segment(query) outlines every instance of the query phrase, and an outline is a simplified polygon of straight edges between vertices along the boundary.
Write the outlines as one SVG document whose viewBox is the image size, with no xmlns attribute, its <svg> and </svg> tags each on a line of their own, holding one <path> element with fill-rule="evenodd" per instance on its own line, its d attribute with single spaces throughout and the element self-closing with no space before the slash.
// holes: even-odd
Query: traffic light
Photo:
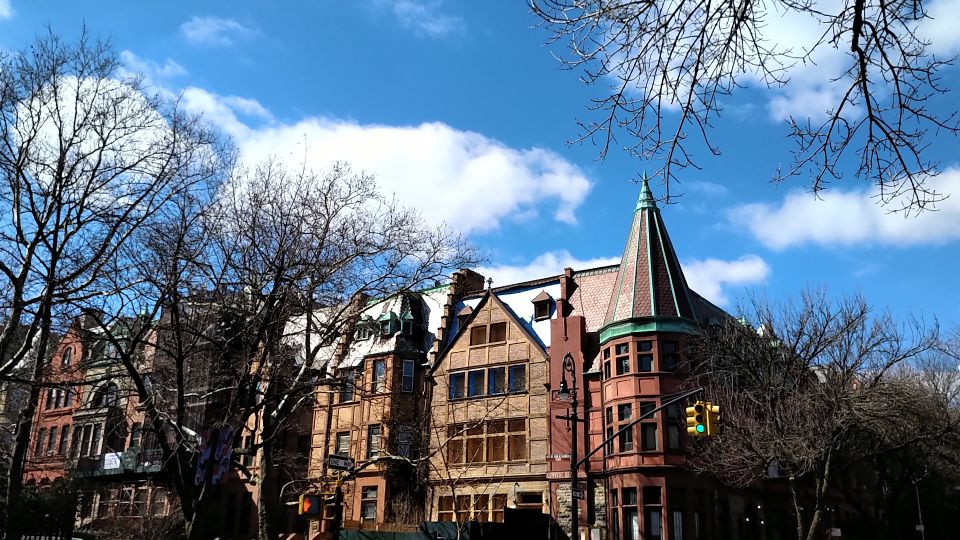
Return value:
<svg viewBox="0 0 960 540">
<path fill-rule="evenodd" d="M 706 434 L 710 436 L 719 435 L 722 430 L 722 426 L 720 410 L 720 406 L 716 405 L 711 402 L 707 402 L 705 405 L 706 413 Z"/>
<path fill-rule="evenodd" d="M 707 427 L 706 420 L 707 412 L 705 403 L 701 401 L 696 401 L 692 407 L 686 407 L 686 422 L 688 435 L 693 436 L 702 436 L 707 434 Z"/>
<path fill-rule="evenodd" d="M 298 511 L 299 515 L 308 516 L 321 516 L 323 512 L 322 496 L 318 494 L 300 494 Z"/>
</svg>

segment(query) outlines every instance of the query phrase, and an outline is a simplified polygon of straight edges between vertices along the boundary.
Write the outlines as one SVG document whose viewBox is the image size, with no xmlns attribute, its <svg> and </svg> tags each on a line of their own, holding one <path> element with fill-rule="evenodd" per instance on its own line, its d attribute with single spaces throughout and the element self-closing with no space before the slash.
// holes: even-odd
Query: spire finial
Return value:
<svg viewBox="0 0 960 540">
<path fill-rule="evenodd" d="M 646 208 L 656 209 L 657 207 L 656 203 L 649 186 L 649 177 L 645 170 L 642 177 L 642 186 L 640 196 L 635 210 L 648 209 Z"/>
<path fill-rule="evenodd" d="M 487 289 L 490 290 L 492 287 L 493 280 L 492 277 L 488 277 L 486 281 L 487 285 Z"/>
</svg>

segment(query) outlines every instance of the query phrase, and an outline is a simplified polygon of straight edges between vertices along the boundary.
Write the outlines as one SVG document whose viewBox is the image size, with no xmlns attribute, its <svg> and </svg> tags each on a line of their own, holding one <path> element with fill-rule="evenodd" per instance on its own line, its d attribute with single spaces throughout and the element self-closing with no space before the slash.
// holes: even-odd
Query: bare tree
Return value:
<svg viewBox="0 0 960 540">
<path fill-rule="evenodd" d="M 814 63 L 828 48 L 847 58 L 844 72 L 824 75 L 823 84 L 837 87 L 836 102 L 830 105 L 823 119 L 789 118 L 789 133 L 795 144 L 792 164 L 776 173 L 777 180 L 801 174 L 816 193 L 835 180 L 840 180 L 850 159 L 850 170 L 876 187 L 880 201 L 918 212 L 945 197 L 926 182 L 941 169 L 925 152 L 933 136 L 958 133 L 955 110 L 937 111 L 930 106 L 931 98 L 947 91 L 939 79 L 940 71 L 954 59 L 935 56 L 928 39 L 919 33 L 918 25 L 928 18 L 924 0 L 797 0 L 711 2 L 702 0 L 528 0 L 533 11 L 553 34 L 551 42 L 564 45 L 561 60 L 565 66 L 580 71 L 585 84 L 611 87 L 590 104 L 599 119 L 580 122 L 580 139 L 599 143 L 602 157 L 625 134 L 624 147 L 637 158 L 661 161 L 667 194 L 680 169 L 697 166 L 692 155 L 701 142 L 712 155 L 721 151 L 710 135 L 712 124 L 722 113 L 722 99 L 739 87 L 755 84 L 771 88 L 790 84 L 791 67 Z M 808 18 L 818 24 L 821 31 L 798 51 L 780 43 L 769 22 L 792 15 Z"/>
<path fill-rule="evenodd" d="M 936 351 L 938 333 L 915 322 L 900 324 L 887 314 L 873 312 L 861 297 L 833 301 L 822 291 L 804 293 L 800 302 L 775 305 L 757 299 L 744 311 L 744 318 L 713 327 L 693 343 L 693 384 L 705 387 L 705 395 L 722 407 L 723 433 L 699 452 L 693 466 L 717 476 L 723 481 L 742 487 L 773 477 L 785 478 L 794 504 L 797 538 L 811 540 L 821 533 L 826 505 L 846 469 L 871 457 L 930 445 L 935 441 L 937 419 L 948 418 L 944 404 L 924 398 L 924 392 L 897 382 L 896 372 Z"/>
<path fill-rule="evenodd" d="M 170 200 L 216 173 L 212 137 L 192 118 L 182 113 L 175 104 L 165 103 L 144 93 L 137 80 L 119 76 L 117 54 L 106 44 L 92 41 L 84 34 L 76 44 L 66 44 L 52 32 L 37 39 L 32 46 L 0 58 L 0 183 L 0 300 L 0 378 L 8 375 L 29 356 L 37 359 L 32 380 L 37 381 L 58 335 L 77 313 L 77 306 L 92 298 L 114 292 L 124 285 L 111 280 L 111 268 L 136 231 L 155 216 Z M 17 511 L 24 457 L 40 389 L 34 384 L 17 433 L 7 488 L 11 516 Z M 17 337 L 25 329 L 25 340 Z"/>
<path fill-rule="evenodd" d="M 205 537 L 204 515 L 215 486 L 194 484 L 193 461 L 203 430 L 226 427 L 254 433 L 255 443 L 237 452 L 234 465 L 250 474 L 240 463 L 240 454 L 259 456 L 256 473 L 260 538 L 275 538 L 278 532 L 280 476 L 290 449 L 283 448 L 285 436 L 297 427 L 298 413 L 314 402 L 315 373 L 327 363 L 330 349 L 352 327 L 354 298 L 385 296 L 427 286 L 474 258 L 462 239 L 443 228 L 427 228 L 416 214 L 379 194 L 374 179 L 339 163 L 324 174 L 292 170 L 274 161 L 249 170 L 239 169 L 211 201 L 181 200 L 181 211 L 168 214 L 169 220 L 149 232 L 140 245 L 139 262 L 116 272 L 132 271 L 140 275 L 140 286 L 119 297 L 110 298 L 101 308 L 122 306 L 119 313 L 141 312 L 156 321 L 154 333 L 145 331 L 124 345 L 132 352 L 138 340 L 156 351 L 155 371 L 146 374 L 133 355 L 121 355 L 147 414 L 149 427 L 163 451 L 190 538 Z M 304 327 L 289 324 L 294 319 L 306 321 L 308 340 L 304 343 Z"/>
</svg>

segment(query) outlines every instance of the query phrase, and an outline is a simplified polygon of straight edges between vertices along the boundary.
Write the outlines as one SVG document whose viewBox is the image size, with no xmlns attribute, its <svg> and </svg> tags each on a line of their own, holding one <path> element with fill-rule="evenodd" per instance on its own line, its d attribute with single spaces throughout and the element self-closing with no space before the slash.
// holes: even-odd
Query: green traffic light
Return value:
<svg viewBox="0 0 960 540">
<path fill-rule="evenodd" d="M 705 426 L 702 424 L 698 424 L 697 423 L 696 428 L 697 433 L 704 433 L 705 429 Z"/>
</svg>

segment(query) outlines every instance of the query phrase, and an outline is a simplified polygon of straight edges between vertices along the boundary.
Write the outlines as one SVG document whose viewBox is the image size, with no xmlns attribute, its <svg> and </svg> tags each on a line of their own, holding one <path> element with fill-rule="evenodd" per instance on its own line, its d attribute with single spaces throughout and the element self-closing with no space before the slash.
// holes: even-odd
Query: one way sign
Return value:
<svg viewBox="0 0 960 540">
<path fill-rule="evenodd" d="M 354 468 L 355 462 L 350 457 L 334 455 L 329 455 L 327 462 L 330 468 L 338 470 L 350 470 Z"/>
</svg>

